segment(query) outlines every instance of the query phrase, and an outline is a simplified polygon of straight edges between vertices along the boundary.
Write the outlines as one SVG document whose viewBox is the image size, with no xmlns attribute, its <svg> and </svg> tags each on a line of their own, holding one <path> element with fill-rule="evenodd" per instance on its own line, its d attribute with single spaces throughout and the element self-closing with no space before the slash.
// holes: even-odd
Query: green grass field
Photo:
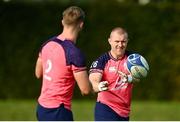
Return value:
<svg viewBox="0 0 180 122">
<path fill-rule="evenodd" d="M 153 120 L 158 121 L 180 121 L 180 102 L 163 102 L 137 101 L 133 101 L 131 106 L 132 110 L 131 113 L 130 120 L 135 121 L 141 121 L 141 120 L 145 121 L 149 121 Z M 36 101 L 30 100 L 7 100 L 9 101 L 0 100 L 0 121 L 31 121 L 36 120 Z M 79 121 L 93 121 L 93 116 L 95 101 L 81 100 L 74 100 L 73 103 L 72 108 L 74 116 L 74 120 Z"/>
</svg>

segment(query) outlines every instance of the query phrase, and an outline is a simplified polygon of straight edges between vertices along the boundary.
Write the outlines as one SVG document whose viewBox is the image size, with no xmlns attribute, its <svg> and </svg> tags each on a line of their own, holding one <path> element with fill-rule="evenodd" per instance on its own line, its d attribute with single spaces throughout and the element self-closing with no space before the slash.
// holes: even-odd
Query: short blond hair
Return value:
<svg viewBox="0 0 180 122">
<path fill-rule="evenodd" d="M 122 33 L 124 35 L 126 40 L 128 41 L 128 34 L 126 30 L 121 27 L 114 27 L 116 28 L 112 29 L 110 36 L 111 38 L 112 33 L 116 32 L 121 35 Z"/>
<path fill-rule="evenodd" d="M 80 7 L 74 6 L 70 6 L 72 7 L 68 7 L 68 8 L 64 10 L 63 15 L 63 20 L 65 24 L 70 25 L 75 25 L 82 21 L 84 21 L 85 17 L 85 13 Z"/>
</svg>

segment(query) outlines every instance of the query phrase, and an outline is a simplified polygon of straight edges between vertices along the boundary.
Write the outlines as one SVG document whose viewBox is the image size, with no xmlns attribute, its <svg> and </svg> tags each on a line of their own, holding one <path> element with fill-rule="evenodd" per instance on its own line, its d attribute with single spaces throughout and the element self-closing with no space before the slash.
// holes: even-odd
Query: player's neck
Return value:
<svg viewBox="0 0 180 122">
<path fill-rule="evenodd" d="M 77 30 L 69 29 L 64 28 L 63 32 L 57 37 L 60 38 L 62 40 L 69 40 L 75 43 L 76 43 L 76 40 L 78 36 L 78 31 Z"/>
<path fill-rule="evenodd" d="M 123 59 L 124 53 L 118 55 L 111 50 L 110 53 L 113 58 L 117 60 L 121 59 L 122 57 Z"/>
</svg>

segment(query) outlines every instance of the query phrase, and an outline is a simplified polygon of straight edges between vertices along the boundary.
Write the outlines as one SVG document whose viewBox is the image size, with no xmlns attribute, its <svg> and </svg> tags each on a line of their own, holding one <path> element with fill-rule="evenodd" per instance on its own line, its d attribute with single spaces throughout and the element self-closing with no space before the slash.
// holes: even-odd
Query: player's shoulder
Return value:
<svg viewBox="0 0 180 122">
<path fill-rule="evenodd" d="M 51 40 L 52 42 L 56 42 L 56 44 L 60 45 L 60 47 L 61 45 L 64 50 L 66 54 L 71 55 L 82 55 L 82 51 L 77 47 L 75 45 L 71 40 L 61 40 L 55 37 L 56 38 L 52 38 Z"/>
<path fill-rule="evenodd" d="M 94 63 L 92 63 L 90 68 L 92 69 L 90 70 L 95 69 L 99 69 L 103 70 L 107 62 L 111 59 L 108 52 L 105 53 L 101 55 L 94 61 L 92 62 Z"/>
<path fill-rule="evenodd" d="M 75 59 L 78 58 L 85 58 L 85 57 L 84 53 L 79 49 L 81 48 L 79 48 L 70 40 L 64 40 L 62 43 L 62 45 L 64 49 L 66 54 L 68 54 L 71 58 L 74 57 Z"/>
<path fill-rule="evenodd" d="M 57 39 L 57 43 L 58 43 L 63 47 L 65 55 L 67 61 L 67 65 L 74 64 L 75 66 L 82 67 L 86 65 L 85 56 L 83 52 L 77 47 L 76 46 L 71 40 L 67 40 L 59 41 Z"/>
</svg>

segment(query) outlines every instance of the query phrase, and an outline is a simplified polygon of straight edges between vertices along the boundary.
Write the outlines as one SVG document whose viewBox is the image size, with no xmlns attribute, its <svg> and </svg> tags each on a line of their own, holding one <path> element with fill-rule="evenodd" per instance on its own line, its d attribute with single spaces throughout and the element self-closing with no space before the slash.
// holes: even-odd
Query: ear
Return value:
<svg viewBox="0 0 180 122">
<path fill-rule="evenodd" d="M 109 37 L 108 39 L 109 45 L 111 43 L 111 39 Z"/>
<path fill-rule="evenodd" d="M 61 22 L 64 27 L 64 21 L 62 20 Z"/>
<path fill-rule="evenodd" d="M 80 22 L 80 28 L 83 28 L 84 22 Z"/>
</svg>

